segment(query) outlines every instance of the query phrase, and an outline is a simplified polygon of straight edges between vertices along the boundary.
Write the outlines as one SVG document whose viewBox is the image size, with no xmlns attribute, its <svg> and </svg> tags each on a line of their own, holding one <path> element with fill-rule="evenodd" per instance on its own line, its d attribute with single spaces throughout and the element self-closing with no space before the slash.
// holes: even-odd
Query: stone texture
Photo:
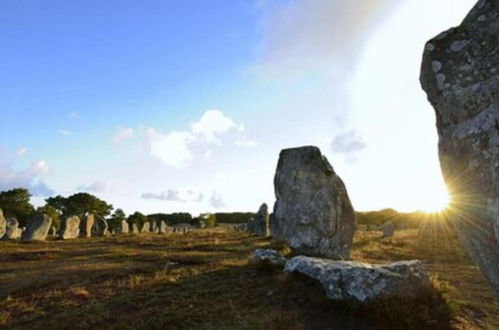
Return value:
<svg viewBox="0 0 499 330">
<path fill-rule="evenodd" d="M 19 228 L 19 223 L 17 219 L 15 218 L 8 218 L 6 221 L 6 230 L 4 236 L 3 234 L 3 239 L 7 240 L 14 239 L 18 239 L 22 236 L 22 230 L 23 229 Z"/>
<path fill-rule="evenodd" d="M 255 262 L 266 262 L 272 265 L 280 267 L 284 267 L 286 260 L 282 254 L 275 250 L 267 249 L 257 249 L 253 252 L 252 257 L 252 261 Z"/>
<path fill-rule="evenodd" d="M 57 231 L 55 227 L 53 225 L 50 230 L 50 236 L 57 236 Z"/>
<path fill-rule="evenodd" d="M 80 230 L 80 220 L 78 216 L 72 216 L 61 220 L 61 226 L 59 235 L 61 239 L 65 240 L 70 239 L 74 239 L 78 237 Z"/>
<path fill-rule="evenodd" d="M 156 234 L 160 233 L 159 232 L 159 228 L 156 222 L 154 221 L 152 224 L 151 232 L 155 233 Z"/>
<path fill-rule="evenodd" d="M 132 226 L 132 234 L 139 234 L 140 232 L 137 224 L 135 223 L 133 223 Z"/>
<path fill-rule="evenodd" d="M 246 230 L 251 233 L 255 233 L 255 219 L 253 218 L 251 218 L 247 220 L 246 225 Z"/>
<path fill-rule="evenodd" d="M 480 0 L 459 26 L 442 33 L 427 43 L 424 52 L 420 79 L 422 86 L 435 110 L 439 137 L 439 155 L 442 172 L 452 197 L 450 215 L 458 231 L 460 240 L 471 257 L 479 266 L 499 300 L 499 164 L 499 43 L 497 37 L 499 33 L 499 0 Z"/>
<path fill-rule="evenodd" d="M 350 261 L 339 261 L 302 256 L 298 256 L 286 261 L 285 272 L 290 273 L 299 273 L 317 281 L 322 285 L 328 298 L 337 301 L 353 301 L 364 302 L 378 299 L 395 298 L 413 298 L 429 288 L 429 279 L 423 264 L 418 260 L 401 261 L 385 265 L 373 265 Z"/>
<path fill-rule="evenodd" d="M 119 226 L 118 231 L 119 234 L 128 234 L 129 232 L 129 226 L 127 221 L 126 220 L 122 220 Z"/>
<path fill-rule="evenodd" d="M 168 227 L 165 221 L 161 221 L 159 227 L 159 234 L 164 234 L 168 232 Z"/>
<path fill-rule="evenodd" d="M 266 237 L 270 236 L 270 231 L 269 216 L 268 207 L 266 203 L 263 203 L 260 207 L 256 215 L 254 222 L 254 233 L 258 236 L 262 236 Z"/>
<path fill-rule="evenodd" d="M 391 221 L 387 221 L 387 222 L 383 224 L 382 229 L 383 233 L 383 237 L 393 237 L 394 233 L 394 226 L 392 222 Z"/>
<path fill-rule="evenodd" d="M 46 215 L 40 215 L 29 221 L 24 230 L 21 237 L 21 241 L 24 242 L 40 241 L 45 240 L 48 233 L 50 229 L 52 224 L 52 218 Z"/>
<path fill-rule="evenodd" d="M 104 219 L 101 219 L 97 220 L 93 227 L 93 233 L 95 236 L 102 237 L 107 236 L 110 234 L 109 230 L 109 226 L 106 220 Z"/>
<path fill-rule="evenodd" d="M 5 235 L 6 231 L 6 225 L 7 227 L 5 216 L 4 218 L 3 212 L 0 208 L 0 238 L 1 238 Z"/>
<path fill-rule="evenodd" d="M 351 245 L 356 226 L 356 220 L 354 210 L 350 202 L 345 185 L 330 164 L 317 147 L 310 146 L 298 148 L 281 150 L 274 181 L 276 199 L 271 224 L 273 238 L 285 240 L 294 251 L 306 255 L 327 257 L 333 259 L 348 259 Z"/>
<path fill-rule="evenodd" d="M 142 233 L 149 233 L 151 228 L 150 229 L 150 224 L 147 220 L 146 223 L 145 221 L 142 227 L 141 232 Z"/>
<path fill-rule="evenodd" d="M 80 236 L 89 238 L 92 236 L 93 228 L 95 224 L 95 218 L 93 214 L 88 214 L 80 223 Z"/>
</svg>

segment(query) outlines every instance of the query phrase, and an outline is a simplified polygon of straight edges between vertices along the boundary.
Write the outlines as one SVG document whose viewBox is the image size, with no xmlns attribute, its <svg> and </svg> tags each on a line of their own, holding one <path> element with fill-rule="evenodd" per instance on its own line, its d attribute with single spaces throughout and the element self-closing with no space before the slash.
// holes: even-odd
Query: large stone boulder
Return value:
<svg viewBox="0 0 499 330">
<path fill-rule="evenodd" d="M 3 214 L 3 212 L 0 208 L 0 238 L 1 238 L 5 235 L 6 229 L 6 220 Z"/>
<path fill-rule="evenodd" d="M 80 236 L 90 238 L 92 235 L 93 228 L 95 224 L 95 218 L 93 214 L 88 214 L 80 223 Z"/>
<path fill-rule="evenodd" d="M 266 237 L 270 236 L 270 229 L 269 216 L 268 207 L 266 203 L 263 203 L 260 207 L 256 215 L 253 226 L 254 226 L 254 233 L 258 236 L 262 236 Z"/>
<path fill-rule="evenodd" d="M 142 227 L 141 232 L 142 233 L 149 233 L 151 231 L 151 227 L 149 222 L 147 221 L 145 222 L 144 223 Z"/>
<path fill-rule="evenodd" d="M 287 261 L 285 267 L 285 273 L 298 273 L 317 281 L 322 285 L 328 298 L 337 301 L 351 301 L 364 302 L 378 299 L 397 298 L 414 298 L 428 290 L 430 285 L 429 278 L 423 265 L 419 260 L 401 261 L 385 265 L 373 265 L 351 261 L 339 261 L 302 256 L 298 256 Z"/>
<path fill-rule="evenodd" d="M 9 240 L 18 239 L 22 236 L 22 230 L 23 229 L 19 228 L 19 223 L 17 219 L 11 217 L 6 220 L 6 230 L 4 236 L 3 234 L 3 239 L 5 240 Z"/>
<path fill-rule="evenodd" d="M 474 7 L 459 27 L 453 28 L 443 33 L 426 43 L 420 77 L 421 84 L 436 112 L 436 120 L 439 137 L 439 153 L 441 169 L 451 195 L 450 215 L 457 228 L 460 240 L 471 257 L 475 261 L 490 283 L 499 300 L 499 107 L 499 0 L 480 0 Z"/>
<path fill-rule="evenodd" d="M 159 234 L 164 234 L 168 232 L 168 227 L 165 221 L 162 220 L 160 223 L 159 228 Z"/>
<path fill-rule="evenodd" d="M 286 241 L 293 250 L 298 253 L 313 256 L 321 256 L 333 259 L 348 259 L 351 244 L 356 227 L 356 217 L 348 196 L 346 188 L 342 180 L 335 172 L 326 158 L 317 147 L 310 146 L 298 148 L 282 150 L 280 155 L 274 180 L 274 184 L 276 200 L 271 224 L 273 238 Z"/>
<path fill-rule="evenodd" d="M 21 240 L 23 242 L 41 241 L 46 239 L 47 236 L 52 224 L 52 218 L 47 215 L 40 215 L 29 221 L 22 233 Z"/>
<path fill-rule="evenodd" d="M 132 226 L 132 234 L 139 234 L 140 232 L 137 224 L 135 223 L 133 223 Z"/>
<path fill-rule="evenodd" d="M 73 216 L 66 218 L 62 219 L 61 224 L 59 235 L 60 238 L 64 240 L 77 238 L 79 236 L 80 228 L 80 220 L 78 216 Z"/>
</svg>

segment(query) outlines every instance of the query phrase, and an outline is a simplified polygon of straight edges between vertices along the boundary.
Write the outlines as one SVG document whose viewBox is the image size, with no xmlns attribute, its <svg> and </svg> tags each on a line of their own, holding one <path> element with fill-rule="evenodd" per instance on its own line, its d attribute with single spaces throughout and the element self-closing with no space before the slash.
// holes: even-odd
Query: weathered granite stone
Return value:
<svg viewBox="0 0 499 330">
<path fill-rule="evenodd" d="M 281 151 L 274 181 L 276 200 L 272 220 L 273 238 L 285 240 L 294 251 L 302 254 L 314 256 L 322 256 L 334 259 L 349 259 L 349 252 L 356 226 L 355 214 L 343 182 L 317 147 L 309 146 Z"/>
<path fill-rule="evenodd" d="M 100 219 L 98 220 L 97 220 L 93 227 L 93 232 L 94 236 L 102 237 L 110 235 L 109 234 L 109 226 L 106 220 L 104 219 Z"/>
<path fill-rule="evenodd" d="M 22 236 L 22 230 L 23 229 L 19 228 L 19 223 L 17 219 L 11 217 L 6 220 L 6 230 L 4 236 L 3 234 L 3 239 L 7 240 L 11 240 L 18 239 Z"/>
<path fill-rule="evenodd" d="M 253 253 L 252 257 L 252 261 L 255 262 L 266 262 L 270 264 L 275 266 L 284 267 L 286 260 L 282 254 L 275 250 L 267 249 L 256 249 Z"/>
<path fill-rule="evenodd" d="M 121 234 L 128 234 L 129 232 L 129 226 L 127 221 L 126 220 L 122 220 L 118 228 L 118 233 Z"/>
<path fill-rule="evenodd" d="M 80 230 L 80 220 L 78 216 L 72 216 L 61 220 L 61 226 L 59 235 L 61 239 L 65 240 L 68 239 L 74 239 L 78 237 Z"/>
<path fill-rule="evenodd" d="M 255 219 L 253 218 L 251 218 L 247 220 L 246 227 L 247 231 L 251 233 L 255 233 Z"/>
<path fill-rule="evenodd" d="M 499 0 L 480 0 L 474 7 L 464 20 L 460 26 L 444 32 L 427 43 L 424 52 L 420 78 L 422 86 L 435 110 L 439 140 L 440 165 L 452 199 L 450 209 L 452 219 L 457 228 L 460 240 L 469 254 L 485 275 L 499 300 L 499 127 L 499 43 L 497 38 L 499 34 Z"/>
<path fill-rule="evenodd" d="M 137 224 L 135 223 L 133 223 L 132 226 L 132 234 L 139 234 L 140 232 Z"/>
<path fill-rule="evenodd" d="M 95 218 L 93 214 L 88 214 L 80 223 L 80 236 L 90 238 L 92 235 L 93 229 L 95 222 Z"/>
<path fill-rule="evenodd" d="M 44 215 L 40 215 L 29 221 L 22 233 L 21 240 L 23 242 L 41 241 L 46 239 L 46 237 L 51 227 L 52 221 L 51 217 Z"/>
<path fill-rule="evenodd" d="M 266 237 L 270 236 L 270 231 L 269 216 L 268 207 L 266 203 L 263 203 L 260 207 L 256 215 L 254 222 L 254 233 L 258 236 L 262 236 Z"/>
<path fill-rule="evenodd" d="M 153 221 L 152 224 L 151 232 L 155 233 L 156 234 L 160 233 L 159 232 L 159 228 L 156 221 Z"/>
<path fill-rule="evenodd" d="M 50 230 L 50 236 L 57 236 L 57 231 L 55 227 L 53 225 Z"/>
<path fill-rule="evenodd" d="M 429 289 L 429 278 L 423 265 L 419 260 L 401 261 L 385 265 L 373 265 L 351 261 L 339 261 L 301 256 L 297 256 L 287 261 L 285 267 L 285 273 L 299 273 L 318 281 L 323 287 L 328 298 L 337 301 L 354 301 L 363 302 L 378 299 L 395 298 L 413 298 Z"/>
<path fill-rule="evenodd" d="M 159 234 L 164 234 L 168 232 L 168 227 L 165 221 L 162 220 L 160 223 L 159 228 Z"/>
<path fill-rule="evenodd" d="M 0 208 L 0 238 L 1 238 L 5 235 L 6 229 L 6 220 L 3 214 L 3 212 Z"/>
<path fill-rule="evenodd" d="M 149 233 L 150 231 L 150 224 L 147 220 L 146 223 L 145 221 L 142 227 L 141 233 Z"/>
<path fill-rule="evenodd" d="M 392 222 L 391 221 L 387 221 L 387 222 L 383 224 L 382 229 L 383 233 L 383 237 L 393 237 L 394 233 L 394 226 Z"/>
</svg>

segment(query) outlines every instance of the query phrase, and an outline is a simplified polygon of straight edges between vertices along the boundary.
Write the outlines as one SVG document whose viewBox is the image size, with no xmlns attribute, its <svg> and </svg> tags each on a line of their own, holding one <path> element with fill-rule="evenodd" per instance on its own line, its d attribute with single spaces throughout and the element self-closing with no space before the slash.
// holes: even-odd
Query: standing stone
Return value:
<svg viewBox="0 0 499 330">
<path fill-rule="evenodd" d="M 108 236 L 109 234 L 109 227 L 107 221 L 104 219 L 98 219 L 93 228 L 94 234 L 96 236 L 101 237 Z"/>
<path fill-rule="evenodd" d="M 133 223 L 132 226 L 132 234 L 139 234 L 139 232 L 140 232 L 137 224 L 135 223 Z"/>
<path fill-rule="evenodd" d="M 168 232 L 168 228 L 165 222 L 163 221 L 161 221 L 159 227 L 159 232 L 160 234 L 164 234 Z"/>
<path fill-rule="evenodd" d="M 299 253 L 314 256 L 322 256 L 333 259 L 348 259 L 353 237 L 356 227 L 356 220 L 354 210 L 350 202 L 345 185 L 339 176 L 334 172 L 333 168 L 317 147 L 309 146 L 305 147 L 281 150 L 274 181 L 276 201 L 274 206 L 272 232 L 273 238 L 285 240 L 293 250 Z"/>
<path fill-rule="evenodd" d="M 6 231 L 6 225 L 7 227 L 5 216 L 4 218 L 3 212 L 0 208 L 0 238 L 1 238 L 5 235 Z"/>
<path fill-rule="evenodd" d="M 5 234 L 2 238 L 6 240 L 14 239 L 18 239 L 20 238 L 22 234 L 22 230 L 19 226 L 18 220 L 15 218 L 8 218 L 6 221 L 6 229 Z"/>
<path fill-rule="evenodd" d="M 129 226 L 127 221 L 126 220 L 122 220 L 120 225 L 118 229 L 118 233 L 121 234 L 128 234 L 129 232 Z"/>
<path fill-rule="evenodd" d="M 157 224 L 155 220 L 152 224 L 152 230 L 151 230 L 152 232 L 157 234 L 159 233 L 159 229 Z"/>
<path fill-rule="evenodd" d="M 250 218 L 250 220 L 249 218 L 246 224 L 246 230 L 251 233 L 255 233 L 255 220 L 254 218 Z"/>
<path fill-rule="evenodd" d="M 269 216 L 268 207 L 266 203 L 263 203 L 260 207 L 256 215 L 254 222 L 254 233 L 258 236 L 262 236 L 266 237 L 270 236 L 270 231 Z"/>
<path fill-rule="evenodd" d="M 72 216 L 61 220 L 61 226 L 59 235 L 61 239 L 65 240 L 68 239 L 74 239 L 78 237 L 80 230 L 80 220 L 78 216 Z"/>
<path fill-rule="evenodd" d="M 383 237 L 393 237 L 394 233 L 394 226 L 392 222 L 391 221 L 387 221 L 387 222 L 383 224 L 382 229 L 383 233 Z"/>
<path fill-rule="evenodd" d="M 45 240 L 48 233 L 51 227 L 52 221 L 51 217 L 44 215 L 40 215 L 29 221 L 23 232 L 21 237 L 21 241 L 24 242 L 40 241 Z"/>
<path fill-rule="evenodd" d="M 80 236 L 90 238 L 92 235 L 93 228 L 95 223 L 95 218 L 93 214 L 89 214 L 81 221 L 80 226 Z"/>
<path fill-rule="evenodd" d="M 50 236 L 57 236 L 57 231 L 55 227 L 53 226 L 52 225 L 50 232 Z"/>
<path fill-rule="evenodd" d="M 145 221 L 142 227 L 141 233 L 149 233 L 150 231 L 150 224 L 147 220 L 146 223 Z"/>
<path fill-rule="evenodd" d="M 499 44 L 497 40 L 499 33 L 499 2 L 495 0 L 481 0 L 474 7 L 459 27 L 448 30 L 427 43 L 424 52 L 420 79 L 422 86 L 435 110 L 439 140 L 439 155 L 442 172 L 452 198 L 449 212 L 453 222 L 456 226 L 460 240 L 471 257 L 478 265 L 491 285 L 494 292 L 499 300 L 499 125 Z"/>
</svg>

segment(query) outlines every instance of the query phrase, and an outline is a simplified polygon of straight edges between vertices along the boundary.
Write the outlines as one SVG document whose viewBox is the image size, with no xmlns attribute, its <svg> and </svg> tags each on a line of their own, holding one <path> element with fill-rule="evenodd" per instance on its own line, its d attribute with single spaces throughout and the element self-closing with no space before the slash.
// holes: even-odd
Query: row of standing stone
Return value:
<svg viewBox="0 0 499 330">
<path fill-rule="evenodd" d="M 116 230 L 111 229 L 107 221 L 103 219 L 95 220 L 95 216 L 91 214 L 80 220 L 79 216 L 72 216 L 65 218 L 61 221 L 61 226 L 59 232 L 52 225 L 52 218 L 44 214 L 30 220 L 25 228 L 20 228 L 18 220 L 14 218 L 5 219 L 2 211 L 0 208 L 0 238 L 7 240 L 21 239 L 22 242 L 41 241 L 45 240 L 49 235 L 58 237 L 63 240 L 74 239 L 78 237 L 101 237 L 118 234 L 131 234 L 152 233 L 157 234 L 180 233 L 186 233 L 190 231 L 191 227 L 176 227 L 168 226 L 165 221 L 155 222 L 145 222 L 141 228 L 135 223 L 130 227 L 126 220 L 122 221 Z"/>
</svg>

